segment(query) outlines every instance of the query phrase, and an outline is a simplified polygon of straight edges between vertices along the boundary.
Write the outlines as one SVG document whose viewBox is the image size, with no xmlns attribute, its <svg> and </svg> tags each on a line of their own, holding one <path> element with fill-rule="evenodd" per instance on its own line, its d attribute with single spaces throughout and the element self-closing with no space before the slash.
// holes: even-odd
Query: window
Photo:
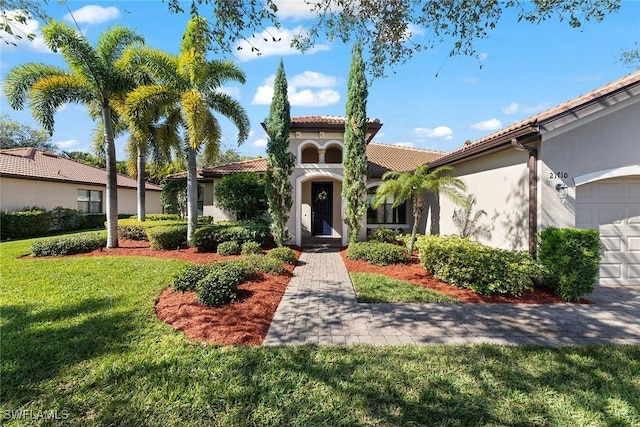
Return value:
<svg viewBox="0 0 640 427">
<path fill-rule="evenodd" d="M 77 208 L 85 213 L 102 213 L 102 191 L 88 190 L 78 190 L 77 201 Z"/>
<path fill-rule="evenodd" d="M 202 184 L 198 184 L 197 191 L 198 196 L 197 199 L 197 211 L 199 216 L 202 216 L 204 213 L 204 192 L 205 186 Z"/>
<path fill-rule="evenodd" d="M 406 201 L 394 209 L 393 207 L 394 200 L 392 196 L 387 196 L 385 202 L 376 208 L 372 208 L 371 205 L 375 194 L 376 188 L 370 188 L 368 194 L 367 199 L 369 207 L 367 211 L 367 224 L 406 224 Z"/>
</svg>

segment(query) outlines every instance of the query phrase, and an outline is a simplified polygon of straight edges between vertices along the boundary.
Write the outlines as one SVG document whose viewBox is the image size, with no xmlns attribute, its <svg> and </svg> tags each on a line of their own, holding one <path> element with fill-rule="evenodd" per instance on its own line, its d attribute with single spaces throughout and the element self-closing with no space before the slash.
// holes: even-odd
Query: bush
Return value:
<svg viewBox="0 0 640 427">
<path fill-rule="evenodd" d="M 61 207 L 59 206 L 50 211 L 52 221 L 51 224 L 51 230 L 58 231 L 70 231 L 82 229 L 85 225 L 85 216 L 82 211 L 74 209 Z"/>
<path fill-rule="evenodd" d="M 178 226 L 186 226 L 186 221 L 168 218 L 157 220 L 146 220 L 143 222 L 138 221 L 136 216 L 131 218 L 123 219 L 118 220 L 118 237 L 124 239 L 136 240 L 141 241 L 149 240 L 148 235 L 148 230 L 155 227 Z M 174 215 L 166 215 L 170 217 Z"/>
<path fill-rule="evenodd" d="M 245 259 L 236 259 L 232 260 L 219 261 L 209 265 L 214 268 L 223 269 L 230 275 L 237 278 L 239 281 L 241 283 L 252 278 L 256 276 L 256 269 L 254 265 Z"/>
<path fill-rule="evenodd" d="M 270 236 L 269 225 L 262 221 L 246 221 L 244 222 L 232 222 L 220 223 L 210 226 L 205 226 L 194 231 L 192 238 L 192 244 L 200 252 L 215 251 L 220 243 L 228 241 L 235 241 L 241 244 L 248 241 L 254 241 L 263 244 L 267 242 Z"/>
<path fill-rule="evenodd" d="M 376 228 L 371 231 L 367 239 L 369 241 L 384 243 L 390 243 L 398 245 L 403 245 L 404 243 L 401 238 L 402 232 L 396 229 L 383 228 Z"/>
<path fill-rule="evenodd" d="M 106 214 L 85 214 L 84 219 L 84 228 L 106 229 L 106 220 L 107 222 Z"/>
<path fill-rule="evenodd" d="M 167 226 L 162 226 L 147 228 L 147 235 L 150 243 L 150 247 L 155 250 L 176 249 L 186 243 L 187 233 L 187 225 L 169 225 Z"/>
<path fill-rule="evenodd" d="M 211 272 L 211 264 L 197 264 L 187 266 L 178 271 L 173 277 L 173 290 L 178 292 L 195 291 L 197 283 Z"/>
<path fill-rule="evenodd" d="M 3 240 L 20 238 L 44 236 L 50 232 L 52 221 L 52 217 L 50 213 L 40 208 L 29 208 L 31 209 L 14 212 L 0 212 L 0 235 Z"/>
<path fill-rule="evenodd" d="M 101 247 L 106 247 L 106 237 L 96 234 L 84 234 L 33 241 L 31 248 L 32 256 L 38 257 L 43 256 L 56 256 L 90 252 Z"/>
<path fill-rule="evenodd" d="M 177 221 L 181 220 L 180 216 L 177 214 L 146 214 L 145 217 L 145 221 Z M 132 215 L 128 219 L 138 220 L 138 215 Z"/>
<path fill-rule="evenodd" d="M 525 251 L 511 251 L 495 248 L 455 236 L 424 236 L 418 239 L 417 246 L 422 266 L 436 277 L 458 287 L 470 289 L 479 294 L 489 294 L 498 293 L 519 296 L 526 290 L 532 289 L 534 280 L 541 276 L 543 270 L 536 261 Z"/>
<path fill-rule="evenodd" d="M 295 264 L 296 260 L 296 255 L 294 250 L 290 248 L 286 247 L 278 247 L 273 249 L 268 252 L 267 256 L 274 258 L 284 263 L 291 264 Z"/>
<path fill-rule="evenodd" d="M 550 227 L 538 233 L 538 255 L 540 262 L 545 267 L 545 276 L 544 285 L 550 288 L 557 296 L 566 301 L 576 301 L 584 294 L 591 293 L 598 274 L 601 248 L 598 230 Z"/>
<path fill-rule="evenodd" d="M 396 244 L 375 242 L 357 242 L 349 245 L 346 256 L 351 259 L 362 260 L 372 264 L 381 266 L 406 262 L 410 259 L 409 254 L 407 249 Z"/>
<path fill-rule="evenodd" d="M 235 241 L 226 241 L 228 242 L 223 242 L 218 245 L 217 250 L 217 254 L 223 256 L 238 255 L 241 251 L 240 245 Z"/>
<path fill-rule="evenodd" d="M 223 269 L 215 269 L 197 283 L 196 288 L 196 298 L 202 303 L 209 306 L 218 306 L 232 303 L 237 298 L 237 289 L 239 282 L 237 279 L 231 276 Z"/>
<path fill-rule="evenodd" d="M 262 252 L 261 245 L 258 243 L 254 241 L 250 241 L 243 243 L 241 249 L 241 255 L 259 254 Z"/>
<path fill-rule="evenodd" d="M 246 257 L 247 262 L 254 266 L 255 270 L 260 273 L 276 275 L 284 274 L 286 270 L 284 266 L 283 262 L 275 257 L 262 255 L 263 254 L 251 254 Z"/>
</svg>

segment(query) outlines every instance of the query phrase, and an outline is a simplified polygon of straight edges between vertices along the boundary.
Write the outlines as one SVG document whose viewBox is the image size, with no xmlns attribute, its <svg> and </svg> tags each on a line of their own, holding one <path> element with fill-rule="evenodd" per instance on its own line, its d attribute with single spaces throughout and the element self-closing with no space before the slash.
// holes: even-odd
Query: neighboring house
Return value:
<svg viewBox="0 0 640 427">
<path fill-rule="evenodd" d="M 640 72 L 636 72 L 579 97 L 457 149 L 434 161 L 432 166 L 451 165 L 455 167 L 455 174 L 467 184 L 469 193 L 475 195 L 478 209 L 487 211 L 486 223 L 491 225 L 491 238 L 484 243 L 510 249 L 526 249 L 537 231 L 550 226 L 599 229 L 603 248 L 599 284 L 640 285 Z M 443 198 L 440 207 L 439 233 L 444 234 L 458 233 L 451 220 L 455 207 Z M 530 170 L 533 180 L 530 185 Z"/>
<path fill-rule="evenodd" d="M 106 205 L 106 170 L 91 166 L 48 152 L 32 148 L 0 149 L 0 210 L 15 211 L 35 206 L 50 210 L 58 206 L 77 209 L 87 213 L 105 213 Z M 118 174 L 118 209 L 121 214 L 136 214 L 137 209 L 136 180 Z M 162 187 L 147 182 L 146 187 L 146 213 L 163 213 L 160 198 Z"/>
</svg>

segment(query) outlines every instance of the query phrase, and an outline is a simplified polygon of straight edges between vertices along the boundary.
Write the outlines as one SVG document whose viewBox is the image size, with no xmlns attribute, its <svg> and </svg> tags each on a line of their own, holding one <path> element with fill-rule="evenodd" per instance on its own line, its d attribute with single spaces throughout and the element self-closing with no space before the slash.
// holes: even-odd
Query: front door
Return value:
<svg viewBox="0 0 640 427">
<path fill-rule="evenodd" d="M 312 182 L 312 234 L 316 236 L 328 236 L 332 235 L 332 194 L 333 184 L 330 182 Z"/>
</svg>

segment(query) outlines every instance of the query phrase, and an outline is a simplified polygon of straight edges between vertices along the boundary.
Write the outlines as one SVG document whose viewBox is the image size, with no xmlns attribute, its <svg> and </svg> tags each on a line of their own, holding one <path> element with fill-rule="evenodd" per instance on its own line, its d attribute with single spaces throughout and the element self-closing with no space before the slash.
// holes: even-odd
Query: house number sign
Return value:
<svg viewBox="0 0 640 427">
<path fill-rule="evenodd" d="M 568 178 L 568 172 L 564 171 L 557 171 L 555 172 L 550 172 L 550 179 L 564 179 Z"/>
</svg>

